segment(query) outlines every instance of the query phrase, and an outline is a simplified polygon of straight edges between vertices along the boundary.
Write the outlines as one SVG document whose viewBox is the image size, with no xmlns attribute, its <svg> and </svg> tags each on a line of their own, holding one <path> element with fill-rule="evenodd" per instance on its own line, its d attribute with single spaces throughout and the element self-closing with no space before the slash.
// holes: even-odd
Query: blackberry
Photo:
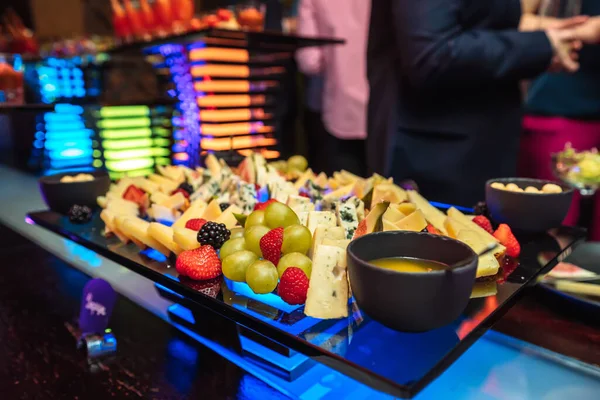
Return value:
<svg viewBox="0 0 600 400">
<path fill-rule="evenodd" d="M 486 202 L 482 201 L 480 202 L 479 202 L 473 207 L 473 211 L 475 215 L 482 215 L 488 218 L 489 220 L 490 214 Z"/>
<path fill-rule="evenodd" d="M 193 186 L 186 182 L 185 182 L 178 186 L 179 189 L 183 189 L 185 191 L 189 194 L 192 194 L 194 191 Z"/>
<path fill-rule="evenodd" d="M 70 209 L 68 213 L 69 219 L 72 223 L 81 224 L 88 222 L 92 216 L 92 211 L 89 207 L 85 206 L 77 205 L 73 205 Z"/>
<path fill-rule="evenodd" d="M 230 203 L 222 203 L 220 204 L 219 205 L 222 212 L 224 212 L 229 206 L 230 208 Z"/>
<path fill-rule="evenodd" d="M 203 245 L 209 245 L 216 249 L 220 249 L 224 242 L 230 239 L 231 232 L 227 229 L 225 224 L 210 221 L 206 222 L 198 232 L 197 237 L 198 242 Z"/>
</svg>

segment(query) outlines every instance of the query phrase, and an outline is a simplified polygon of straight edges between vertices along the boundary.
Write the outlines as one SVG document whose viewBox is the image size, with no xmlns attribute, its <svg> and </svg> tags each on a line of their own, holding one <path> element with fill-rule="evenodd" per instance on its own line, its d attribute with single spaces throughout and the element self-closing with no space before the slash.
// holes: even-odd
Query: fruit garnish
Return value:
<svg viewBox="0 0 600 400">
<path fill-rule="evenodd" d="M 275 201 L 270 204 L 266 207 L 264 216 L 266 225 L 272 229 L 280 227 L 284 228 L 292 225 L 300 223 L 299 219 L 295 212 L 288 206 L 284 204 L 277 201 Z"/>
<path fill-rule="evenodd" d="M 244 237 L 246 244 L 246 248 L 251 251 L 255 253 L 257 256 L 262 257 L 262 252 L 260 246 L 260 241 L 263 236 L 271 230 L 267 227 L 262 225 L 257 225 L 246 228 L 244 233 Z"/>
<path fill-rule="evenodd" d="M 494 233 L 492 225 L 489 219 L 486 217 L 482 215 L 477 215 L 477 216 L 473 218 L 473 222 L 489 233 L 492 234 Z"/>
<path fill-rule="evenodd" d="M 185 190 L 181 188 L 179 188 L 170 193 L 172 194 L 170 195 L 176 195 L 174 194 L 180 193 L 187 199 L 191 198 L 190 197 L 190 193 L 189 193 Z"/>
<path fill-rule="evenodd" d="M 305 273 L 301 269 L 294 267 L 288 267 L 281 277 L 278 287 L 278 295 L 287 303 L 293 305 L 304 304 L 306 300 L 309 283 L 309 280 Z"/>
<path fill-rule="evenodd" d="M 212 298 L 216 298 L 219 293 L 221 289 L 221 285 L 223 278 L 220 276 L 209 280 L 199 281 L 193 280 L 187 277 L 180 277 L 180 282 L 185 285 L 191 288 Z"/>
<path fill-rule="evenodd" d="M 193 186 L 186 182 L 185 182 L 181 184 L 180 183 L 179 189 L 183 189 L 185 191 L 189 194 L 191 194 L 195 191 L 194 190 Z"/>
<path fill-rule="evenodd" d="M 267 260 L 258 260 L 251 264 L 246 271 L 246 282 L 253 291 L 258 294 L 264 294 L 271 293 L 277 287 L 278 279 L 278 274 L 274 264 Z"/>
<path fill-rule="evenodd" d="M 70 222 L 78 224 L 86 223 L 91 220 L 92 215 L 92 211 L 89 207 L 85 206 L 78 205 L 74 205 L 69 209 L 68 214 Z"/>
<path fill-rule="evenodd" d="M 282 248 L 281 250 L 283 254 L 295 252 L 306 254 L 310 248 L 312 243 L 312 236 L 310 230 L 306 226 L 299 224 L 287 226 L 284 230 Z"/>
<path fill-rule="evenodd" d="M 283 241 L 283 235 L 284 229 L 280 227 L 271 230 L 260 239 L 260 248 L 264 259 L 271 261 L 275 265 L 277 265 L 279 261 L 281 256 L 281 252 Z"/>
<path fill-rule="evenodd" d="M 221 21 L 228 21 L 232 18 L 232 14 L 230 10 L 226 9 L 218 9 L 216 13 L 217 18 Z"/>
<path fill-rule="evenodd" d="M 219 249 L 230 237 L 231 232 L 227 229 L 226 224 L 209 221 L 202 226 L 198 233 L 197 239 L 200 244 L 212 246 L 215 249 Z"/>
<path fill-rule="evenodd" d="M 288 268 L 293 267 L 300 269 L 310 278 L 312 271 L 312 262 L 310 258 L 302 253 L 295 252 L 283 255 L 277 265 L 277 271 L 280 278 Z"/>
<path fill-rule="evenodd" d="M 504 257 L 503 263 L 502 267 L 500 271 L 500 275 L 497 280 L 497 284 L 503 284 L 519 265 L 519 263 L 517 259 L 510 257 Z"/>
<path fill-rule="evenodd" d="M 222 259 L 222 271 L 225 277 L 233 281 L 246 282 L 246 272 L 249 266 L 258 260 L 258 256 L 252 252 L 247 250 L 240 250 Z"/>
<path fill-rule="evenodd" d="M 219 206 L 222 212 L 226 210 L 226 209 L 230 207 L 230 203 L 220 203 Z"/>
<path fill-rule="evenodd" d="M 429 224 L 425 228 L 427 232 L 432 234 L 441 235 L 442 233 L 436 228 L 433 225 Z"/>
<path fill-rule="evenodd" d="M 236 238 L 231 238 L 224 243 L 220 249 L 219 256 L 223 260 L 228 256 L 233 254 L 239 251 L 246 250 L 245 243 L 245 239 L 242 237 L 238 237 Z"/>
<path fill-rule="evenodd" d="M 499 240 L 502 245 L 506 247 L 506 255 L 510 256 L 515 258 L 519 256 L 521 251 L 520 245 L 516 238 L 513 234 L 509 226 L 505 224 L 500 224 L 497 230 L 493 234 L 494 237 Z"/>
<path fill-rule="evenodd" d="M 299 193 L 300 198 L 301 197 L 310 198 L 309 194 L 303 191 Z"/>
<path fill-rule="evenodd" d="M 480 201 L 475 205 L 473 209 L 473 213 L 476 215 L 482 215 L 488 218 L 490 217 L 489 208 L 488 210 L 487 203 L 483 201 Z"/>
<path fill-rule="evenodd" d="M 188 220 L 185 225 L 185 228 L 195 231 L 199 231 L 207 222 L 205 219 L 201 218 L 195 218 Z"/>
<path fill-rule="evenodd" d="M 184 251 L 177 256 L 176 263 L 176 270 L 181 274 L 195 280 L 207 280 L 215 278 L 221 275 L 222 271 L 221 261 L 220 261 L 214 248 L 210 246 L 203 246 L 197 249 Z"/>
<path fill-rule="evenodd" d="M 136 186 L 132 184 L 127 187 L 127 188 L 123 193 L 122 198 L 129 201 L 136 203 L 139 205 L 143 204 L 142 203 L 142 199 L 146 193 L 145 192 L 145 191 Z"/>
<path fill-rule="evenodd" d="M 278 201 L 274 199 L 270 199 L 265 202 L 255 204 L 254 210 L 264 210 L 266 209 L 268 205 L 278 202 Z"/>
</svg>

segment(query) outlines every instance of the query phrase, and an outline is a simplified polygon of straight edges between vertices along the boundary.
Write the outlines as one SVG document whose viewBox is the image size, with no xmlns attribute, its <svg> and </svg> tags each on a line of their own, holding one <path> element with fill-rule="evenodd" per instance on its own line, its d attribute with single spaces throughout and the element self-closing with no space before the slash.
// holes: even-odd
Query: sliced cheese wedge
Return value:
<svg viewBox="0 0 600 400">
<path fill-rule="evenodd" d="M 396 224 L 400 230 L 412 231 L 416 232 L 420 232 L 427 227 L 427 222 L 422 212 L 418 209 L 412 213 L 396 223 Z"/>
<path fill-rule="evenodd" d="M 202 199 L 198 199 L 192 202 L 190 206 L 183 214 L 172 226 L 173 228 L 177 227 L 184 228 L 186 223 L 191 219 L 198 218 L 202 218 L 203 215 L 207 207 L 207 205 Z"/>
<path fill-rule="evenodd" d="M 471 220 L 470 218 L 455 208 L 452 207 L 447 210 L 449 216 L 451 217 L 466 228 L 475 232 L 479 236 L 486 246 L 494 243 L 498 244 L 496 250 L 494 250 L 494 254 L 497 258 L 501 258 L 505 254 L 506 250 L 504 246 L 499 243 L 497 239 Z"/>
<path fill-rule="evenodd" d="M 197 232 L 190 229 L 177 227 L 173 229 L 173 240 L 178 246 L 184 250 L 193 250 L 201 246 L 197 239 Z"/>
<path fill-rule="evenodd" d="M 346 197 L 350 195 L 351 194 L 354 187 L 354 184 L 351 184 L 343 186 L 331 192 L 330 192 L 323 196 L 324 201 L 325 200 L 330 201 Z"/>
<path fill-rule="evenodd" d="M 444 226 L 446 215 L 441 211 L 430 204 L 428 200 L 421 196 L 418 192 L 414 191 L 408 191 L 408 196 L 411 202 L 415 204 L 418 209 L 422 212 L 428 222 L 441 232 L 447 236 L 447 232 Z"/>
<path fill-rule="evenodd" d="M 493 254 L 489 253 L 480 257 L 479 257 L 476 277 L 492 276 L 497 274 L 500 267 L 499 262 Z M 468 229 L 461 229 L 458 233 L 457 239 L 468 245 L 476 254 L 481 252 L 488 246 L 475 231 Z"/>
<path fill-rule="evenodd" d="M 394 204 L 390 204 L 390 207 L 396 208 L 399 211 L 405 215 L 409 215 L 414 212 L 417 208 L 417 206 L 413 203 L 407 202 L 403 202 L 405 203 Z"/>
<path fill-rule="evenodd" d="M 395 223 L 399 221 L 407 216 L 401 212 L 396 208 L 392 205 L 390 203 L 390 205 L 383 215 L 383 219 L 388 221 L 392 223 Z"/>
<path fill-rule="evenodd" d="M 346 251 L 338 247 L 322 245 L 317 247 L 313 262 L 312 269 L 304 312 L 308 316 L 324 319 L 330 319 L 348 317 L 348 285 L 346 265 Z"/>
<path fill-rule="evenodd" d="M 463 229 L 468 229 L 468 228 L 461 224 L 453 218 L 451 217 L 447 217 L 444 223 L 444 225 L 447 231 L 448 236 L 455 239 L 458 237 L 459 232 Z"/>
<path fill-rule="evenodd" d="M 222 212 L 220 208 L 220 206 L 217 200 L 213 199 L 208 205 L 202 217 L 208 221 L 214 221 L 221 216 Z"/>
<path fill-rule="evenodd" d="M 393 222 L 389 220 L 384 217 L 382 220 L 383 226 L 383 231 L 396 231 L 400 230 L 398 226 Z"/>
<path fill-rule="evenodd" d="M 164 246 L 177 255 L 183 251 L 181 247 L 174 242 L 173 237 L 173 229 L 167 226 L 160 223 L 152 222 L 148 228 L 148 234 L 154 239 L 159 242 Z"/>
<path fill-rule="evenodd" d="M 231 229 L 237 225 L 237 220 L 234 214 L 242 214 L 242 210 L 238 206 L 234 205 L 230 205 L 214 222 L 222 223 L 226 225 L 227 229 Z"/>
<path fill-rule="evenodd" d="M 124 222 L 122 227 L 122 231 L 128 235 L 129 237 L 133 237 L 143 244 L 156 250 L 166 256 L 170 255 L 170 250 L 153 238 L 148 234 L 149 223 L 139 218 L 127 218 Z"/>
</svg>

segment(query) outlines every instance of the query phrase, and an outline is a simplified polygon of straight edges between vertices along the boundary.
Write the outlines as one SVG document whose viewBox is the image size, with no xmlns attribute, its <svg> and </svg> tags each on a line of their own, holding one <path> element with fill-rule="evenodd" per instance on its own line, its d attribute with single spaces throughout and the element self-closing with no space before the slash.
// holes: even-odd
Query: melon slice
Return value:
<svg viewBox="0 0 600 400">
<path fill-rule="evenodd" d="M 389 206 L 389 202 L 382 202 L 377 204 L 373 207 L 365 218 L 359 224 L 357 229 L 354 234 L 353 239 L 355 239 L 366 234 L 383 230 L 382 219 L 383 215 Z"/>
</svg>

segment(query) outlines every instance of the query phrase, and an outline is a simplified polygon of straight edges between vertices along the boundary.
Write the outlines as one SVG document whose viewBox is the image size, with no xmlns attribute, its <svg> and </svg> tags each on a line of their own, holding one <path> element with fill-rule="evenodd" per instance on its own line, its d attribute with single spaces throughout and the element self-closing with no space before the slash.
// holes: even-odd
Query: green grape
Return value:
<svg viewBox="0 0 600 400">
<path fill-rule="evenodd" d="M 301 172 L 305 171 L 308 167 L 308 162 L 305 157 L 304 157 L 300 155 L 295 155 L 289 158 L 287 163 L 290 170 L 297 170 Z"/>
<path fill-rule="evenodd" d="M 244 237 L 244 233 L 245 231 L 243 227 L 234 227 L 236 228 L 232 228 L 231 231 L 230 239 L 238 238 L 242 238 Z"/>
<path fill-rule="evenodd" d="M 230 255 L 238 251 L 245 250 L 245 239 L 242 237 L 237 237 L 239 238 L 230 239 L 223 244 L 220 250 L 220 258 L 223 260 Z"/>
<path fill-rule="evenodd" d="M 241 250 L 227 256 L 222 262 L 222 271 L 224 276 L 229 279 L 235 281 L 242 282 L 246 282 L 246 272 L 249 266 L 258 260 L 258 256 L 252 252 L 247 250 Z"/>
<path fill-rule="evenodd" d="M 246 271 L 246 281 L 253 291 L 258 294 L 264 294 L 272 292 L 277 287 L 278 279 L 278 273 L 274 264 L 266 260 L 259 260 L 251 264 Z"/>
<path fill-rule="evenodd" d="M 260 248 L 260 239 L 271 230 L 267 227 L 262 225 L 257 225 L 249 228 L 245 230 L 244 237 L 246 244 L 246 249 L 250 250 L 260 257 L 262 257 L 262 252 Z"/>
<path fill-rule="evenodd" d="M 303 254 L 296 252 L 285 255 L 281 257 L 277 267 L 279 277 L 281 277 L 287 268 L 291 267 L 295 267 L 299 268 L 304 271 L 308 278 L 310 279 L 312 268 L 312 262 L 309 257 Z"/>
<path fill-rule="evenodd" d="M 245 224 L 245 228 L 248 228 L 252 226 L 259 225 L 266 225 L 265 222 L 265 211 L 263 210 L 256 210 L 251 213 L 247 218 Z"/>
<path fill-rule="evenodd" d="M 283 234 L 282 254 L 286 254 L 296 252 L 306 254 L 310 248 L 312 243 L 312 236 L 309 229 L 302 225 L 297 224 L 286 227 Z"/>
<path fill-rule="evenodd" d="M 275 228 L 282 227 L 284 228 L 295 224 L 299 224 L 300 222 L 297 216 L 293 210 L 285 204 L 278 202 L 274 202 L 269 204 L 265 210 L 265 221 L 267 226 L 273 229 Z"/>
</svg>

